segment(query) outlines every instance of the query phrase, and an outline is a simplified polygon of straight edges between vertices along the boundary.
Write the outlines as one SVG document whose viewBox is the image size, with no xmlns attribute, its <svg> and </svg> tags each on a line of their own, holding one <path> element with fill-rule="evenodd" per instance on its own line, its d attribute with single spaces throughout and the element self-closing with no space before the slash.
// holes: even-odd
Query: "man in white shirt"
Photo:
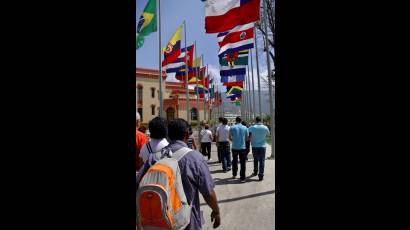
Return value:
<svg viewBox="0 0 410 230">
<path fill-rule="evenodd" d="M 209 125 L 207 124 L 206 123 L 204 129 L 202 129 L 200 133 L 201 151 L 204 156 L 208 156 L 208 161 L 212 160 L 211 159 L 211 148 L 212 138 L 212 133 L 209 129 Z"/>
<path fill-rule="evenodd" d="M 223 172 L 226 172 L 231 170 L 231 159 L 230 148 L 229 135 L 229 131 L 230 127 L 227 125 L 228 121 L 225 117 L 222 120 L 222 124 L 217 128 L 216 133 L 216 140 L 218 144 L 218 151 L 221 155 L 222 166 Z"/>
<path fill-rule="evenodd" d="M 150 141 L 142 147 L 140 154 L 141 158 L 142 158 L 144 163 L 147 161 L 149 154 L 158 152 L 169 144 L 166 138 L 167 136 L 167 120 L 164 118 L 160 117 L 156 117 L 149 122 Z"/>
</svg>

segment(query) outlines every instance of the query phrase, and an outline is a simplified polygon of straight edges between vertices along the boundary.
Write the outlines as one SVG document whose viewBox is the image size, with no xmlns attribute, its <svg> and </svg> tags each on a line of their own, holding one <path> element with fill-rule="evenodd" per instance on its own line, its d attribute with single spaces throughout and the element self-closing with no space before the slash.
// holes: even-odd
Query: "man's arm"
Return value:
<svg viewBox="0 0 410 230">
<path fill-rule="evenodd" d="M 208 166 L 206 162 L 202 160 L 197 164 L 198 168 L 197 167 L 198 177 L 198 188 L 204 199 L 208 205 L 212 210 L 211 217 L 211 221 L 214 222 L 213 227 L 216 228 L 219 226 L 221 221 L 219 213 L 219 208 L 218 206 L 216 194 L 214 190 L 215 185 L 214 184 L 213 179 L 209 171 L 209 170 Z"/>
<path fill-rule="evenodd" d="M 217 228 L 220 225 L 221 221 L 219 210 L 219 205 L 218 207 L 217 199 L 215 191 L 212 191 L 209 196 L 205 197 L 204 198 L 204 199 L 208 205 L 212 210 L 211 217 L 211 222 L 214 222 L 213 227 L 213 228 Z"/>
</svg>

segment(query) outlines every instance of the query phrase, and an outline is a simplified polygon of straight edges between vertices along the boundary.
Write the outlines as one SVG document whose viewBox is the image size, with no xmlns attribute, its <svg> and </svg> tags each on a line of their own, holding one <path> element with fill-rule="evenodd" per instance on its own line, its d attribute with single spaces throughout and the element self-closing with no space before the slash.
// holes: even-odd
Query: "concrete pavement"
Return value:
<svg viewBox="0 0 410 230">
<path fill-rule="evenodd" d="M 218 163 L 216 146 L 213 142 L 211 152 L 211 156 L 212 160 L 208 163 L 209 168 L 215 183 L 215 190 L 218 198 L 221 216 L 221 225 L 217 228 L 223 230 L 239 229 L 249 230 L 247 229 L 270 230 L 275 229 L 275 164 L 275 160 L 269 159 L 265 160 L 265 174 L 263 182 L 259 182 L 257 176 L 251 177 L 253 170 L 253 158 L 251 152 L 248 156 L 249 160 L 246 165 L 246 183 L 240 183 L 239 179 L 239 163 L 238 166 L 238 174 L 236 179 L 232 179 L 232 171 L 223 174 L 221 163 Z M 200 194 L 201 204 L 201 210 L 204 212 L 205 224 L 202 229 L 213 229 L 210 216 L 211 210 Z M 270 156 L 270 145 L 267 149 L 266 158 Z"/>
</svg>

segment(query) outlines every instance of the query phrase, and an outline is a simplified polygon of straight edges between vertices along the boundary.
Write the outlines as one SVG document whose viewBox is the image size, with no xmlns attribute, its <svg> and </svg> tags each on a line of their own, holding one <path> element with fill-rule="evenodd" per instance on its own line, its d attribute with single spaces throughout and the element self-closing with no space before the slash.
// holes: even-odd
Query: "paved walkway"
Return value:
<svg viewBox="0 0 410 230">
<path fill-rule="evenodd" d="M 253 159 L 251 153 L 248 156 L 249 160 L 246 165 L 246 174 L 247 176 L 246 183 L 240 183 L 239 178 L 239 169 L 237 179 L 232 179 L 232 171 L 223 174 L 221 163 L 218 163 L 216 146 L 213 142 L 211 153 L 212 160 L 208 163 L 211 173 L 215 183 L 215 190 L 218 198 L 221 215 L 221 226 L 217 229 L 225 230 L 240 229 L 249 230 L 247 229 L 270 230 L 275 229 L 274 225 L 275 221 L 275 160 L 269 159 L 265 161 L 265 174 L 263 182 L 258 182 L 258 177 L 250 177 L 253 171 Z M 201 195 L 201 210 L 204 212 L 205 224 L 202 229 L 213 229 L 210 216 L 211 210 L 206 204 Z M 267 158 L 270 154 L 270 145 L 267 150 Z"/>
</svg>

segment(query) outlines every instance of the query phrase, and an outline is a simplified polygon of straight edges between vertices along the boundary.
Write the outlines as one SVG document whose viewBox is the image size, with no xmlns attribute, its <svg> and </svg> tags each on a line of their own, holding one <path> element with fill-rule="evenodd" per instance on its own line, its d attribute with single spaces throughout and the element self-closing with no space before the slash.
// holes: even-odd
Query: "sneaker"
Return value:
<svg viewBox="0 0 410 230">
<path fill-rule="evenodd" d="M 252 175 L 252 177 L 257 176 L 257 173 L 253 172 L 255 173 L 252 173 L 251 177 Z"/>
<path fill-rule="evenodd" d="M 260 176 L 259 181 L 263 181 L 263 177 L 261 177 Z"/>
<path fill-rule="evenodd" d="M 227 171 L 231 171 L 231 168 L 228 168 Z"/>
<path fill-rule="evenodd" d="M 243 178 L 243 180 L 241 180 L 241 183 L 245 183 L 246 182 Z"/>
</svg>

